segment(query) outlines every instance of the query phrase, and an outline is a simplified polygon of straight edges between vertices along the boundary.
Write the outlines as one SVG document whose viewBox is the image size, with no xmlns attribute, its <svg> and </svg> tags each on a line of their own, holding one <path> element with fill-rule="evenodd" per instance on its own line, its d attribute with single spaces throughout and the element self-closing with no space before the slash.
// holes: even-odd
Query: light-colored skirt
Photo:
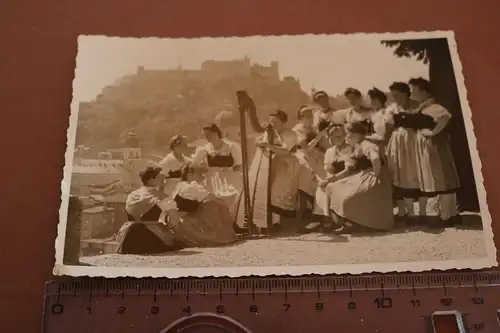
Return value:
<svg viewBox="0 0 500 333">
<path fill-rule="evenodd" d="M 326 172 L 324 168 L 324 153 L 317 149 L 315 149 L 305 153 L 300 150 L 297 154 L 298 159 L 301 165 L 299 172 L 298 181 L 298 186 L 299 190 L 305 193 L 311 197 L 315 196 L 317 185 L 316 175 L 323 179 L 326 177 Z"/>
<path fill-rule="evenodd" d="M 234 222 L 235 221 L 238 207 L 238 201 L 242 188 L 243 181 L 242 172 L 238 172 L 234 171 L 230 168 L 209 168 L 209 169 L 205 176 L 205 184 L 209 192 L 213 193 L 214 195 L 223 200 L 229 209 Z"/>
<path fill-rule="evenodd" d="M 444 133 L 431 137 L 426 137 L 417 132 L 416 141 L 416 145 L 419 187 L 422 192 L 427 193 L 431 195 L 436 192 L 440 192 L 454 190 L 458 189 L 460 185 L 456 168 L 450 146 L 448 135 Z"/>
<path fill-rule="evenodd" d="M 419 181 L 417 167 L 416 136 L 416 131 L 412 129 L 400 128 L 396 128 L 392 134 L 388 142 L 386 149 L 386 154 L 388 165 L 391 175 L 392 182 L 394 186 L 403 190 L 418 190 L 420 186 Z"/>
<path fill-rule="evenodd" d="M 252 210 L 252 221 L 258 227 L 263 228 L 267 227 L 267 200 L 268 196 L 267 189 L 268 180 L 271 184 L 271 195 L 270 202 L 275 213 L 294 214 L 297 208 L 298 178 L 300 166 L 295 156 L 285 157 L 273 157 L 271 173 L 268 167 L 269 165 L 269 154 L 258 148 L 249 168 L 249 181 L 250 203 Z M 237 224 L 242 227 L 245 223 L 245 212 L 244 197 L 239 200 Z M 277 216 L 273 216 L 273 221 L 277 220 Z"/>
<path fill-rule="evenodd" d="M 329 196 L 327 192 L 328 187 L 320 188 L 322 187 L 317 186 L 314 197 L 314 202 L 313 211 L 312 209 L 313 214 L 320 216 L 330 216 L 330 200 Z"/>
<path fill-rule="evenodd" d="M 381 230 L 387 230 L 392 228 L 394 223 L 392 200 L 392 186 L 387 168 L 383 167 L 378 177 L 374 174 L 372 170 L 361 171 L 330 184 L 326 188 L 326 194 L 328 198 L 330 210 L 337 215 L 353 223 L 369 228 Z"/>
</svg>

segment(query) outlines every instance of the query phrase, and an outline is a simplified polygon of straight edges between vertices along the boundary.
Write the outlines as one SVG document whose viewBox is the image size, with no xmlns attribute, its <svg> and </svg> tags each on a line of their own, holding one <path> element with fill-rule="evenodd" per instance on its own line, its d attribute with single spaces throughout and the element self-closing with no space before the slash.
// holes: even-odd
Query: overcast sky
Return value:
<svg viewBox="0 0 500 333">
<path fill-rule="evenodd" d="M 176 39 L 142 38 L 115 38 L 100 36 L 83 36 L 79 38 L 79 50 L 77 58 L 76 79 L 74 83 L 74 97 L 76 102 L 92 100 L 100 93 L 103 88 L 125 75 L 136 72 L 138 66 L 143 66 L 147 69 L 172 69 L 181 66 L 186 69 L 200 68 L 201 63 L 206 60 L 222 60 L 241 59 L 247 55 L 252 62 L 267 65 L 272 61 L 279 61 L 280 76 L 292 76 L 300 79 L 302 89 L 307 92 L 313 87 L 319 90 L 324 90 L 332 95 L 341 94 L 346 87 L 356 87 L 364 92 L 374 86 L 386 90 L 393 81 L 406 81 L 411 77 L 428 77 L 428 70 L 426 65 L 414 59 L 394 57 L 392 48 L 388 48 L 380 44 L 380 37 L 376 35 L 317 35 L 297 36 L 226 38 Z"/>
</svg>

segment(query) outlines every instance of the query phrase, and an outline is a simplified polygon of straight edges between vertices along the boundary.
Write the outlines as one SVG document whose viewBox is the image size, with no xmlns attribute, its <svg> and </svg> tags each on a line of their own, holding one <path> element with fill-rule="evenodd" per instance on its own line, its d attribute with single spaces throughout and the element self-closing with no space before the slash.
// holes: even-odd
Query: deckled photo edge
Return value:
<svg viewBox="0 0 500 333">
<path fill-rule="evenodd" d="M 204 267 L 182 268 L 140 267 L 125 267 L 56 265 L 54 270 L 56 275 L 99 277 L 110 278 L 124 277 L 141 278 L 167 278 L 171 279 L 178 278 L 218 278 L 227 277 L 232 278 L 258 276 L 256 277 L 278 276 L 327 275 L 334 275 L 351 274 L 356 275 L 376 273 L 414 273 L 439 272 L 451 270 L 487 269 L 496 266 L 496 259 L 490 258 L 473 259 L 440 261 L 381 263 L 334 265 L 293 266 L 226 267 Z"/>
<path fill-rule="evenodd" d="M 493 241 L 494 234 L 491 225 L 492 220 L 486 199 L 486 193 L 482 171 L 482 165 L 477 148 L 477 143 L 473 128 L 471 108 L 468 101 L 462 65 L 457 49 L 454 31 L 443 30 L 443 31 L 419 31 L 395 33 L 315 34 L 279 35 L 260 35 L 228 37 L 204 37 L 182 38 L 147 37 L 125 37 L 98 35 L 81 35 L 77 38 L 79 47 L 82 41 L 99 37 L 103 37 L 115 39 L 185 39 L 189 40 L 216 39 L 230 39 L 302 37 L 315 36 L 354 38 L 373 38 L 377 37 L 381 40 L 441 38 L 447 38 L 451 56 L 461 103 L 469 148 L 473 163 L 474 175 L 476 181 L 487 254 L 487 258 L 444 261 L 386 263 L 312 266 L 274 266 L 252 267 L 214 267 L 176 268 L 144 267 L 113 267 L 81 266 L 67 265 L 63 263 L 68 206 L 77 126 L 79 109 L 74 97 L 71 104 L 70 119 L 67 134 L 67 148 L 65 154 L 64 176 L 61 185 L 61 205 L 59 211 L 58 233 L 55 242 L 55 262 L 53 273 L 57 275 L 100 277 L 164 277 L 169 278 L 192 277 L 236 277 L 251 276 L 286 275 L 296 276 L 310 274 L 326 275 L 331 274 L 349 274 L 407 272 L 424 272 L 432 270 L 463 269 L 478 269 L 494 267 L 498 264 L 495 245 Z M 80 51 L 78 47 L 76 59 L 76 68 L 78 68 Z M 73 90 L 77 79 L 76 74 L 73 80 Z M 205 274 L 209 268 L 211 274 Z"/>
<path fill-rule="evenodd" d="M 168 37 L 156 36 L 130 37 L 107 35 L 78 35 L 78 44 L 99 38 L 122 40 L 149 40 L 153 39 L 158 40 L 175 40 L 179 41 L 186 40 L 186 41 L 193 40 L 201 41 L 206 40 L 235 39 L 261 39 L 284 38 L 288 37 L 293 38 L 301 37 L 303 38 L 312 37 L 347 38 L 351 39 L 356 38 L 360 39 L 378 37 L 382 40 L 416 39 L 441 38 L 450 38 L 454 39 L 454 30 L 436 30 L 432 31 L 424 30 L 422 31 L 390 32 L 379 33 L 375 32 L 369 33 L 358 32 L 352 33 L 315 33 L 293 34 L 286 34 L 264 35 L 257 34 L 245 36 L 236 36 L 232 35 L 226 36 L 211 36 L 189 37 Z"/>
<path fill-rule="evenodd" d="M 66 228 L 68 215 L 70 191 L 72 174 L 74 153 L 79 109 L 77 101 L 75 99 L 74 95 L 77 78 L 76 75 L 76 71 L 79 65 L 80 49 L 81 36 L 78 36 L 77 43 L 76 62 L 74 71 L 75 75 L 72 81 L 72 100 L 70 106 L 69 124 L 68 126 L 67 133 L 65 159 L 65 164 L 63 170 L 63 178 L 61 182 L 61 205 L 59 209 L 59 221 L 57 227 L 57 235 L 55 241 L 55 261 L 54 274 L 58 276 L 56 266 L 63 264 L 63 260 L 65 248 L 65 242 Z"/>
</svg>

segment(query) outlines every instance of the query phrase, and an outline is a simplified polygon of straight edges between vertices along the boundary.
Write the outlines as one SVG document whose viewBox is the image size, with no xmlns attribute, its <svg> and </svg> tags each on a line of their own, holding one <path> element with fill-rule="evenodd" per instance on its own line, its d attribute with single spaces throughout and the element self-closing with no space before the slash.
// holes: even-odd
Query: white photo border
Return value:
<svg viewBox="0 0 500 333">
<path fill-rule="evenodd" d="M 324 34 L 278 35 L 262 35 L 243 37 L 221 37 L 179 38 L 175 39 L 217 39 L 226 38 L 237 39 L 273 37 L 322 36 L 363 40 L 376 38 L 382 40 L 426 39 L 439 38 L 446 38 L 448 42 L 465 125 L 465 129 L 471 157 L 479 202 L 486 252 L 486 257 L 479 259 L 425 261 L 417 262 L 404 262 L 357 264 L 300 266 L 268 266 L 210 267 L 193 267 L 189 268 L 167 267 L 123 267 L 67 265 L 63 263 L 66 229 L 75 143 L 79 109 L 77 102 L 73 98 L 67 134 L 67 149 L 65 155 L 64 175 L 61 184 L 61 206 L 59 210 L 59 221 L 55 243 L 55 263 L 53 271 L 54 275 L 80 276 L 113 278 L 118 277 L 126 277 L 143 278 L 147 277 L 160 278 L 205 277 L 232 277 L 285 275 L 296 276 L 313 274 L 317 275 L 340 274 L 384 273 L 397 272 L 420 272 L 434 270 L 465 269 L 482 269 L 497 266 L 497 254 L 493 238 L 494 234 L 491 225 L 492 219 L 488 208 L 483 176 L 481 172 L 482 164 L 479 156 L 470 107 L 467 97 L 462 65 L 458 54 L 454 31 L 423 31 L 420 32 L 382 33 Z M 80 35 L 78 39 L 78 43 L 85 38 L 97 37 L 99 35 Z M 108 37 L 123 39 L 138 39 L 130 37 Z M 148 39 L 167 39 L 158 37 L 142 37 Z M 73 89 L 78 78 L 73 79 Z M 79 62 L 77 53 L 76 61 L 77 67 Z"/>
</svg>

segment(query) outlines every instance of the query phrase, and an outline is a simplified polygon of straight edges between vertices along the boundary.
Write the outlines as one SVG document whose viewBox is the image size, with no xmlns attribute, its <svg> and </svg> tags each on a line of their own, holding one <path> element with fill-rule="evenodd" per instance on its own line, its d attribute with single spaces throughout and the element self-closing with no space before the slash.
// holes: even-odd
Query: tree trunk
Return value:
<svg viewBox="0 0 500 333">
<path fill-rule="evenodd" d="M 446 39 L 429 40 L 429 45 L 427 49 L 427 55 L 429 59 L 429 77 L 434 90 L 434 94 L 437 101 L 450 111 L 453 117 L 449 124 L 447 129 L 450 134 L 451 147 L 457 169 L 461 187 L 457 195 L 458 202 L 461 210 L 474 211 L 479 211 L 479 205 L 476 186 L 468 142 L 465 130 L 464 118 L 462 112 L 455 75 L 448 44 Z"/>
</svg>

